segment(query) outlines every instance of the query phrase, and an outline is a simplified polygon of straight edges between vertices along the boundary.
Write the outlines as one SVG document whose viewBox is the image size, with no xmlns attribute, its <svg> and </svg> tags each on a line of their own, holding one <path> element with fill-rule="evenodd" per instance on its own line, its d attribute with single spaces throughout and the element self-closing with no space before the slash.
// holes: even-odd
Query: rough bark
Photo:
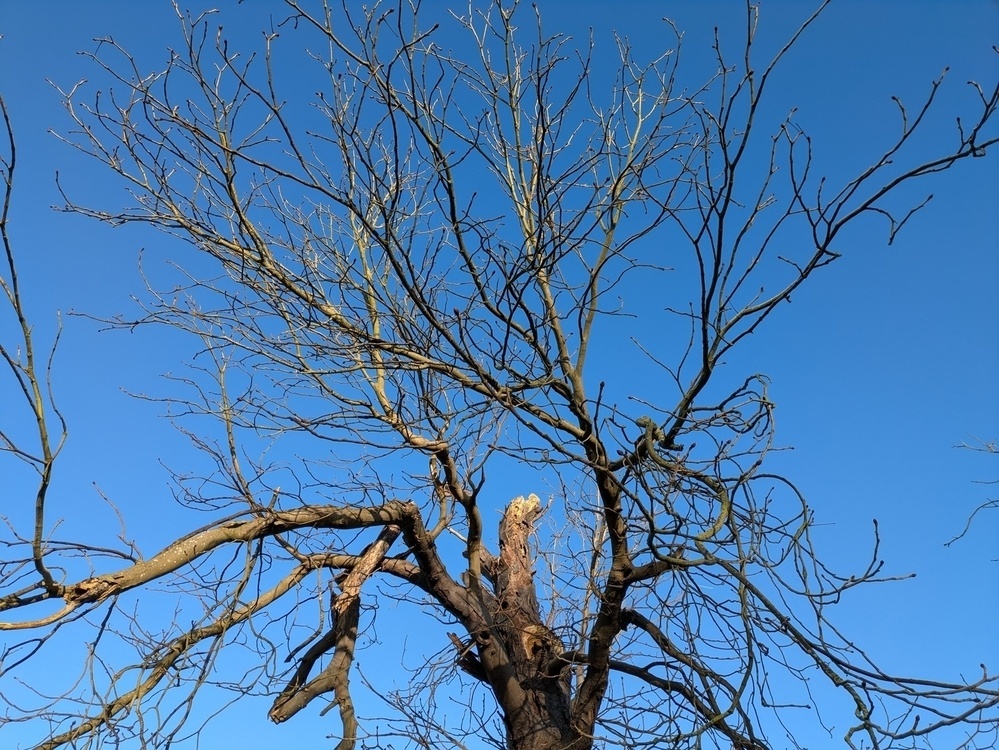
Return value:
<svg viewBox="0 0 999 750">
<path fill-rule="evenodd" d="M 333 628 L 308 650 L 290 683 L 275 701 L 269 713 L 270 718 L 277 723 L 286 721 L 320 695 L 332 692 L 339 707 L 343 730 L 343 737 L 336 750 L 353 750 L 356 743 L 357 723 L 349 690 L 349 674 L 354 655 L 359 622 L 361 586 L 374 572 L 402 530 L 397 526 L 391 525 L 384 528 L 376 541 L 365 550 L 356 566 L 341 581 L 341 593 L 335 597 L 332 608 Z M 335 651 L 329 663 L 316 677 L 306 683 L 309 673 L 316 660 L 331 649 Z"/>
<path fill-rule="evenodd" d="M 466 648 L 459 652 L 459 664 L 470 674 L 486 680 L 492 687 L 502 711 L 510 750 L 583 750 L 591 746 L 591 740 L 578 734 L 572 727 L 566 670 L 549 670 L 565 650 L 561 640 L 542 620 L 534 579 L 534 556 L 531 549 L 530 538 L 541 510 L 540 499 L 534 494 L 514 499 L 506 508 L 499 529 L 499 555 L 490 564 L 495 593 L 487 619 L 489 626 L 473 634 L 478 656 L 477 662 L 470 662 Z"/>
</svg>

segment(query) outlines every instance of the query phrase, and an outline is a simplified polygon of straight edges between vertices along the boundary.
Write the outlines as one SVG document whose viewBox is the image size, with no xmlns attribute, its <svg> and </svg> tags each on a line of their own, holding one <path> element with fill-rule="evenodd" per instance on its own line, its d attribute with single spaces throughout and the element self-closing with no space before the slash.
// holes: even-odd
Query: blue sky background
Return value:
<svg viewBox="0 0 999 750">
<path fill-rule="evenodd" d="M 964 540 L 945 548 L 976 506 L 998 490 L 974 482 L 999 476 L 999 460 L 954 446 L 999 438 L 999 153 L 918 184 L 913 203 L 932 191 L 934 199 L 888 248 L 883 224 L 867 220 L 841 242 L 842 259 L 810 281 L 729 364 L 735 373 L 761 371 L 771 376 L 780 443 L 795 449 L 774 457 L 771 467 L 793 477 L 816 510 L 819 548 L 833 564 L 861 566 L 868 556 L 872 518 L 879 519 L 888 573 L 917 572 L 915 580 L 853 591 L 835 619 L 890 670 L 936 677 L 974 674 L 980 661 L 999 669 L 999 513 L 981 514 Z M 171 254 L 171 239 L 135 229 L 111 230 L 86 219 L 49 210 L 60 201 L 54 182 L 56 171 L 71 194 L 95 205 L 121 203 L 122 196 L 109 176 L 48 133 L 70 128 L 58 94 L 85 78 L 100 88 L 100 73 L 76 51 L 94 49 L 93 37 L 111 35 L 151 66 L 163 64 L 166 47 L 177 39 L 178 24 L 166 0 L 73 3 L 6 0 L 0 4 L 0 90 L 8 102 L 18 141 L 19 170 L 11 230 L 39 346 L 51 341 L 57 311 L 103 316 L 135 311 L 130 296 L 143 294 L 136 251 L 147 247 L 155 264 Z M 804 39 L 773 84 L 773 117 L 798 106 L 797 122 L 814 138 L 817 168 L 835 182 L 861 169 L 898 131 L 892 94 L 915 106 L 947 65 L 951 68 L 922 145 L 928 148 L 954 138 L 953 115 L 975 105 L 965 80 L 994 81 L 999 69 L 992 45 L 999 42 L 999 2 L 837 1 Z M 69 423 L 70 437 L 54 487 L 52 516 L 65 518 L 62 536 L 114 534 L 116 520 L 94 491 L 95 484 L 118 505 L 145 554 L 207 520 L 172 506 L 168 475 L 160 463 L 180 468 L 193 459 L 186 440 L 159 416 L 163 407 L 125 394 L 167 392 L 162 373 L 179 373 L 194 344 L 162 330 L 103 333 L 87 318 L 63 316 L 64 332 L 54 374 L 55 393 Z M 711 70 L 710 37 L 713 25 L 736 37 L 743 13 L 739 2 L 576 2 L 545 0 L 539 2 L 548 32 L 561 28 L 580 39 L 594 26 L 598 47 L 609 52 L 610 28 L 628 37 L 638 52 L 655 53 L 664 42 L 659 17 L 669 14 L 684 31 L 687 75 L 696 82 Z M 320 738 L 338 727 L 334 713 L 318 720 L 316 709 L 275 730 L 266 719 L 266 700 L 215 722 L 227 735 L 225 746 L 204 735 L 201 747 L 325 746 Z M 256 44 L 269 16 L 284 17 L 277 2 L 223 3 L 225 28 L 235 39 Z M 813 4 L 781 1 L 763 3 L 760 57 L 784 40 Z M 30 512 L 30 488 L 12 472 L 0 490 L 3 513 L 23 522 Z M 0 726 L 0 742 L 5 748 L 38 735 L 30 727 Z M 393 668 L 392 657 L 383 665 L 373 650 L 360 660 L 367 672 Z M 7 424 L 9 396 L 0 390 L 0 418 Z"/>
</svg>

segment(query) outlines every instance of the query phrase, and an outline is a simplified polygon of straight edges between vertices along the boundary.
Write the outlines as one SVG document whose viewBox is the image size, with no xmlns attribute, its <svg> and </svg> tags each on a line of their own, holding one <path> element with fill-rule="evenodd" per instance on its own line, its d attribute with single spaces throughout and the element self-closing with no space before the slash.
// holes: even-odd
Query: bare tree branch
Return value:
<svg viewBox="0 0 999 750">
<path fill-rule="evenodd" d="M 853 576 L 830 571 L 811 541 L 812 509 L 794 483 L 765 465 L 776 443 L 768 377 L 725 367 L 726 358 L 841 253 L 835 242 L 864 215 L 886 217 L 889 243 L 929 198 L 899 205 L 904 189 L 994 147 L 999 88 L 974 84 L 975 111 L 961 115 L 954 142 L 916 151 L 913 144 L 937 109 L 941 78 L 915 110 L 897 103 L 902 127 L 871 164 L 837 186 L 816 175 L 813 144 L 792 114 L 770 128 L 772 77 L 822 17 L 823 1 L 770 59 L 759 59 L 756 8 L 747 3 L 745 39 L 735 51 L 715 35 L 716 74 L 691 88 L 681 73 L 682 34 L 667 22 L 662 54 L 645 62 L 619 37 L 616 73 L 601 91 L 593 44 L 545 32 L 538 9 L 497 0 L 446 17 L 404 0 L 367 6 L 286 0 L 287 18 L 272 28 L 255 54 L 232 47 L 209 15 L 193 19 L 177 9 L 183 36 L 164 69 L 152 73 L 111 38 L 90 59 L 109 88 L 66 92 L 72 130 L 63 139 L 107 170 L 129 191 L 127 207 L 86 205 L 66 186 L 66 209 L 112 225 L 144 225 L 176 239 L 172 271 L 152 271 L 139 313 L 112 326 L 185 331 L 201 350 L 165 402 L 207 467 L 175 472 L 176 498 L 213 519 L 145 560 L 127 544 L 115 549 L 55 537 L 45 502 L 65 431 L 27 321 L 8 228 L 16 150 L 5 106 L 2 286 L 16 336 L 0 345 L 31 438 L 0 425 L 0 449 L 38 474 L 32 531 L 12 530 L 4 549 L 0 628 L 24 638 L 5 647 L 0 676 L 23 674 L 33 655 L 65 625 L 95 627 L 82 680 L 56 699 L 7 710 L 50 726 L 38 747 L 169 746 L 206 688 L 269 695 L 273 722 L 288 721 L 318 697 L 328 696 L 340 713 L 340 750 L 367 745 L 366 728 L 351 687 L 369 603 L 395 601 L 440 624 L 425 637 L 438 653 L 415 672 L 407 690 L 373 689 L 395 713 L 383 722 L 414 747 L 460 746 L 471 736 L 511 750 L 588 750 L 599 747 L 770 748 L 787 712 L 807 709 L 819 682 L 848 701 L 848 747 L 925 747 L 951 726 L 966 747 L 986 747 L 999 731 L 999 675 L 937 680 L 888 674 L 829 620 L 829 608 L 856 585 L 885 582 L 874 528 L 870 564 Z M 634 360 L 607 362 L 601 346 L 627 316 L 636 316 Z M 564 491 L 549 501 L 508 487 L 511 462 Z M 466 712 L 456 720 L 435 709 L 437 691 L 459 679 Z M 178 613 L 166 624 L 124 602 L 172 596 Z M 673 279 L 654 311 L 637 302 L 635 281 Z M 246 671 L 231 680 L 216 659 L 240 648 Z M 305 106 L 287 61 L 318 93 Z M 135 649 L 134 664 L 110 667 L 123 645 Z M 655 375 L 651 387 L 635 383 L 638 371 Z"/>
</svg>

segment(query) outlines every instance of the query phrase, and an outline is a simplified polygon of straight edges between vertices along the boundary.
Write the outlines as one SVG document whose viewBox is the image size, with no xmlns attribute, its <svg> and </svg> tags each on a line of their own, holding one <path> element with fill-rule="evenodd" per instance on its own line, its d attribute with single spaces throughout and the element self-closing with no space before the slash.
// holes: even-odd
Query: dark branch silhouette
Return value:
<svg viewBox="0 0 999 750">
<path fill-rule="evenodd" d="M 199 257 L 176 285 L 151 290 L 140 318 L 113 321 L 124 328 L 165 325 L 201 340 L 204 352 L 173 403 L 179 416 L 212 417 L 215 427 L 183 427 L 215 468 L 208 476 L 178 475 L 179 499 L 216 519 L 150 556 L 52 540 L 45 498 L 66 432 L 25 314 L 8 225 L 16 150 L 5 107 L 2 290 L 19 339 L 0 348 L 9 371 L 4 397 L 36 431 L 0 432 L 4 458 L 28 464 L 38 476 L 32 529 L 11 528 L 3 549 L 4 679 L 30 679 L 31 655 L 62 626 L 92 624 L 92 681 L 38 707 L 7 707 L 39 722 L 39 747 L 159 746 L 177 734 L 204 686 L 271 695 L 270 719 L 285 722 L 318 697 L 337 707 L 342 727 L 339 750 L 371 746 L 350 690 L 366 602 L 403 601 L 426 613 L 425 635 L 443 654 L 410 681 L 416 700 L 385 694 L 411 746 L 459 746 L 469 734 L 512 750 L 588 750 L 595 747 L 772 748 L 774 719 L 809 702 L 809 683 L 823 682 L 850 702 L 849 747 L 927 746 L 937 729 L 960 726 L 968 747 L 990 747 L 999 726 L 999 678 L 990 672 L 942 681 L 886 674 L 827 619 L 827 609 L 849 588 L 882 580 L 876 527 L 870 567 L 847 577 L 827 569 L 810 541 L 810 507 L 791 481 L 765 468 L 775 429 L 765 375 L 725 370 L 722 362 L 817 273 L 837 259 L 836 239 L 862 216 L 886 217 L 889 242 L 923 203 L 898 209 L 899 189 L 993 149 L 999 88 L 978 87 L 978 111 L 963 114 L 953 142 L 914 156 L 911 142 L 934 107 L 940 80 L 916 109 L 899 106 L 902 129 L 870 166 L 837 187 L 813 174 L 811 141 L 791 117 L 769 132 L 761 122 L 772 74 L 818 18 L 825 3 L 770 60 L 756 59 L 756 9 L 748 8 L 745 46 L 733 56 L 716 40 L 717 75 L 695 91 L 678 83 L 681 37 L 670 38 L 660 58 L 644 63 L 621 41 L 617 72 L 606 92 L 595 89 L 588 45 L 545 33 L 531 9 L 497 1 L 446 20 L 466 33 L 465 52 L 451 52 L 409 3 L 335 7 L 287 0 L 288 14 L 256 57 L 231 47 L 209 18 L 183 18 L 184 37 L 164 69 L 150 74 L 115 40 L 103 40 L 92 60 L 113 85 L 92 94 L 83 85 L 66 95 L 74 129 L 64 139 L 118 177 L 132 197 L 124 210 L 92 206 L 67 187 L 65 208 L 110 224 L 146 224 L 183 242 Z M 634 324 L 635 361 L 608 362 L 600 343 L 638 308 L 629 301 L 637 278 L 663 280 L 654 318 Z M 321 80 L 308 106 L 290 93 L 281 55 L 289 45 L 310 50 Z M 194 606 L 171 622 L 150 623 L 123 595 L 158 596 L 165 590 Z M 446 675 L 473 687 L 466 716 L 456 723 L 435 712 L 433 694 Z M 511 461 L 565 487 L 564 497 L 544 500 L 503 480 Z M 280 468 L 249 457 L 259 439 L 293 446 Z M 248 664 L 243 677 L 220 678 L 212 664 L 231 648 Z M 134 664 L 106 666 L 101 655 L 109 642 L 136 649 Z M 493 514 L 486 492 L 516 498 Z M 534 580 L 542 567 L 556 572 L 550 590 Z M 545 513 L 560 531 L 553 536 L 539 529 Z M 637 387 L 636 367 L 657 380 Z M 502 737 L 490 726 L 496 708 Z"/>
</svg>

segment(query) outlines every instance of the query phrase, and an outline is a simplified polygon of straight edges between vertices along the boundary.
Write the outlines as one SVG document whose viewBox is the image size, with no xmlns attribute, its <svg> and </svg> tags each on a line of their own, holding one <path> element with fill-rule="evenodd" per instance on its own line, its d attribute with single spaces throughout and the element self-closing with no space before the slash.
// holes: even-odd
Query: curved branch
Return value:
<svg viewBox="0 0 999 750">
<path fill-rule="evenodd" d="M 336 598 L 331 616 L 335 619 L 333 629 L 319 640 L 303 657 L 293 678 L 274 702 L 268 714 L 272 721 L 280 723 L 289 719 L 306 706 L 316 697 L 328 692 L 333 693 L 335 702 L 339 705 L 344 736 L 335 750 L 353 750 L 356 744 L 357 723 L 354 714 L 354 706 L 349 690 L 349 674 L 354 655 L 360 613 L 360 589 L 365 580 L 379 567 L 401 530 L 398 526 L 386 526 L 377 538 L 360 556 L 354 567 L 348 572 L 341 585 L 342 591 Z M 310 681 L 306 682 L 309 673 L 316 660 L 331 647 L 335 649 L 333 657 L 323 671 Z"/>
<path fill-rule="evenodd" d="M 246 621 L 254 614 L 274 602 L 302 581 L 311 570 L 306 566 L 298 566 L 273 588 L 257 597 L 254 601 L 238 607 L 218 618 L 210 625 L 193 629 L 156 649 L 159 654 L 144 662 L 149 673 L 135 688 L 119 696 L 102 707 L 101 711 L 83 719 L 70 730 L 52 737 L 38 745 L 36 750 L 55 750 L 93 733 L 102 727 L 112 724 L 117 718 L 131 710 L 157 687 L 164 678 L 171 674 L 174 666 L 199 643 L 207 639 L 221 637 L 233 627 Z"/>
</svg>

